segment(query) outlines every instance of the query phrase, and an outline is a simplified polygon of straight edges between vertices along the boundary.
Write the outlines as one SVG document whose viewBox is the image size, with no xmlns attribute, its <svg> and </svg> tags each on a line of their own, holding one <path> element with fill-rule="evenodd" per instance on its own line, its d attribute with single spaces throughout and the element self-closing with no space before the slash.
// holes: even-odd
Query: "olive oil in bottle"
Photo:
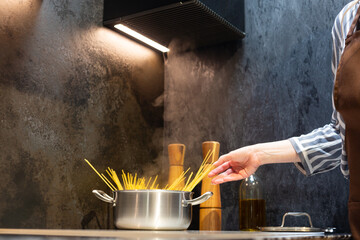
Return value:
<svg viewBox="0 0 360 240">
<path fill-rule="evenodd" d="M 266 225 L 265 205 L 265 201 L 263 197 L 263 191 L 262 186 L 260 181 L 255 174 L 254 174 L 249 177 L 243 180 L 240 186 L 239 193 L 239 224 L 240 230 L 249 231 L 258 231 L 260 226 L 261 227 Z"/>
</svg>

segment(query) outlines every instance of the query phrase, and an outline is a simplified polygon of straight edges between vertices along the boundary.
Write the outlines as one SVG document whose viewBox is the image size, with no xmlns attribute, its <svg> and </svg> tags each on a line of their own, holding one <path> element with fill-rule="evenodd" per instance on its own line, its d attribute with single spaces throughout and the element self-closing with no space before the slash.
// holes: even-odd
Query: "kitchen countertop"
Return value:
<svg viewBox="0 0 360 240">
<path fill-rule="evenodd" d="M 126 240 L 135 239 L 148 239 L 146 240 L 154 239 L 158 240 L 175 239 L 183 239 L 181 240 L 190 239 L 351 239 L 351 235 L 347 234 L 325 234 L 321 232 L 302 233 L 288 232 L 257 232 L 235 231 L 141 231 L 119 230 L 86 230 L 36 229 L 0 229 L 0 239 L 4 239 L 8 240 L 12 239 L 35 240 L 42 240 L 49 239 L 53 240 L 64 239 L 80 239 L 84 240 L 88 239 L 91 240 L 96 239 L 103 240 L 116 239 L 120 240 L 122 239 Z"/>
</svg>

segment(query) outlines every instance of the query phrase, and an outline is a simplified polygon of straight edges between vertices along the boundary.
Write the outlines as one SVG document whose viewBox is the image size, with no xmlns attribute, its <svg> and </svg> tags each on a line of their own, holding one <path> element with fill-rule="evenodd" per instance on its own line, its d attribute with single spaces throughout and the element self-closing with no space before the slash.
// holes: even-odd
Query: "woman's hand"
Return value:
<svg viewBox="0 0 360 240">
<path fill-rule="evenodd" d="M 259 144 L 258 144 L 241 148 L 230 152 L 227 154 L 223 155 L 214 163 L 215 169 L 208 174 L 208 177 L 214 177 L 211 182 L 214 184 L 220 184 L 226 182 L 240 180 L 248 177 L 254 173 L 258 168 L 260 166 L 264 164 L 279 163 L 300 162 L 300 158 L 288 140 L 279 141 Z"/>
<path fill-rule="evenodd" d="M 216 168 L 209 173 L 207 177 L 214 177 L 211 182 L 214 184 L 220 184 L 226 182 L 240 180 L 248 177 L 254 173 L 258 168 L 261 164 L 259 159 L 257 155 L 254 151 L 253 147 L 252 146 L 241 148 L 223 155 L 213 164 Z"/>
</svg>

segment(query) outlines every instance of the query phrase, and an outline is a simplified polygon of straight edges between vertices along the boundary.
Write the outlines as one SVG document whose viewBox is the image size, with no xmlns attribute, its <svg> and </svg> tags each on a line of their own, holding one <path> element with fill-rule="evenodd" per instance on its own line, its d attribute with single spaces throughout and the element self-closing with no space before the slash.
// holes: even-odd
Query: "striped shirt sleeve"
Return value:
<svg viewBox="0 0 360 240">
<path fill-rule="evenodd" d="M 333 169 L 339 166 L 342 149 L 342 141 L 338 132 L 331 123 L 321 128 L 315 130 L 308 134 L 298 137 L 294 137 L 289 139 L 293 146 L 295 150 L 298 154 L 301 160 L 301 163 L 295 163 L 295 164 L 301 172 L 307 175 L 313 175 L 318 173 L 322 173 Z"/>
<path fill-rule="evenodd" d="M 308 176 L 329 171 L 339 166 L 344 176 L 348 179 L 349 173 L 348 168 L 346 151 L 343 147 L 345 138 L 345 124 L 340 114 L 335 110 L 333 101 L 333 110 L 331 123 L 315 130 L 307 134 L 295 137 L 289 139 L 301 160 L 301 163 L 295 163 L 298 169 L 304 174 Z M 360 3 L 356 0 L 349 3 L 342 9 L 336 18 L 332 30 L 332 35 L 333 43 L 332 62 L 331 66 L 333 74 L 334 80 L 341 55 L 345 45 L 345 39 Z"/>
</svg>

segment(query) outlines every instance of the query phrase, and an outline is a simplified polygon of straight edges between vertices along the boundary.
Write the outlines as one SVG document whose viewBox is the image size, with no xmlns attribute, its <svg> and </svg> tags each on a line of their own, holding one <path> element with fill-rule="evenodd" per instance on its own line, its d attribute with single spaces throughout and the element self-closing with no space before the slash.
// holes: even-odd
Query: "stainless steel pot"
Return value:
<svg viewBox="0 0 360 240">
<path fill-rule="evenodd" d="M 131 190 L 113 191 L 113 198 L 100 190 L 92 190 L 93 194 L 102 201 L 113 204 L 114 208 L 114 223 L 117 228 L 124 229 L 129 229 L 164 230 L 184 230 L 188 228 L 191 222 L 192 214 L 192 205 L 197 205 L 209 199 L 214 194 L 211 192 L 207 192 L 197 198 L 192 199 L 193 193 L 191 192 L 178 191 L 160 190 Z"/>
</svg>

